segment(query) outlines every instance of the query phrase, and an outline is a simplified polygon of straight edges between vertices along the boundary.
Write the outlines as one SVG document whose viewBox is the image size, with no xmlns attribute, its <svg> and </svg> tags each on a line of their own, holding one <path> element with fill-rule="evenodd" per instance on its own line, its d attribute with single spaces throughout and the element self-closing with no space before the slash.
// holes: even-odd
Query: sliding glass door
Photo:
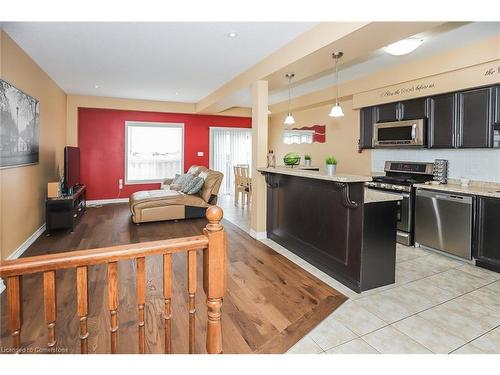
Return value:
<svg viewBox="0 0 500 375">
<path fill-rule="evenodd" d="M 240 164 L 248 164 L 251 171 L 252 148 L 251 129 L 245 128 L 234 128 L 210 127 L 210 168 L 222 172 L 224 175 L 219 194 L 231 194 L 234 189 L 234 166 Z"/>
</svg>

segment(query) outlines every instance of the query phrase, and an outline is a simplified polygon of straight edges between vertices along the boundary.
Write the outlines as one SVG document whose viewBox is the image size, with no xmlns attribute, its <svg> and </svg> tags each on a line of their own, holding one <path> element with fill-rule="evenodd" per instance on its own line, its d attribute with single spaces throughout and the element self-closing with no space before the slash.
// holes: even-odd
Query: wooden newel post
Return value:
<svg viewBox="0 0 500 375">
<path fill-rule="evenodd" d="M 206 212 L 206 217 L 209 222 L 205 228 L 204 233 L 208 238 L 209 244 L 203 255 L 203 281 L 204 289 L 207 299 L 208 316 L 206 349 L 209 354 L 218 354 L 222 353 L 222 337 L 221 318 L 223 298 L 226 288 L 226 280 L 227 276 L 226 263 L 226 234 L 223 227 L 220 222 L 223 216 L 223 212 L 221 208 L 217 206 L 210 206 Z"/>
</svg>

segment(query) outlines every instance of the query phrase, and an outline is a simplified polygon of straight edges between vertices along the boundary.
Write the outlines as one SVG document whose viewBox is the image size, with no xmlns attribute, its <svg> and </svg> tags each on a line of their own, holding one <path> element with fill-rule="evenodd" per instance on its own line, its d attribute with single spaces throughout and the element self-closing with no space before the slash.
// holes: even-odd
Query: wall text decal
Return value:
<svg viewBox="0 0 500 375">
<path fill-rule="evenodd" d="M 410 86 L 402 87 L 396 89 L 390 90 L 385 90 L 379 95 L 382 97 L 389 97 L 402 95 L 420 92 L 435 88 L 435 83 L 423 83 L 419 84 L 415 84 Z"/>
<path fill-rule="evenodd" d="M 490 68 L 486 70 L 484 75 L 487 76 L 491 76 L 496 74 L 500 74 L 500 64 L 496 69 L 494 68 Z"/>
</svg>

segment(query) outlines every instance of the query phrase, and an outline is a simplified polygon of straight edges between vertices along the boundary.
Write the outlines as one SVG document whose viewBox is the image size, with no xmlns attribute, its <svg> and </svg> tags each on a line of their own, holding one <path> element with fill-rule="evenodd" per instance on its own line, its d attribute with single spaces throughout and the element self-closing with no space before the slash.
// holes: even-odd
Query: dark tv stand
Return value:
<svg viewBox="0 0 500 375">
<path fill-rule="evenodd" d="M 86 198 L 85 200 L 86 189 L 86 185 L 80 185 L 73 189 L 73 194 L 69 195 L 64 195 L 60 197 L 46 199 L 46 234 L 49 235 L 56 229 L 71 229 L 72 233 L 75 227 L 86 210 Z"/>
</svg>

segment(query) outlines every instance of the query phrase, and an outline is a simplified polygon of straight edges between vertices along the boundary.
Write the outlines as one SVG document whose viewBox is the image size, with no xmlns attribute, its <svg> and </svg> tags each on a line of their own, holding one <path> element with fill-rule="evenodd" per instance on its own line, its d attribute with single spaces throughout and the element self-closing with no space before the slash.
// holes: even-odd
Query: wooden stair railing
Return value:
<svg viewBox="0 0 500 375">
<path fill-rule="evenodd" d="M 195 353 L 195 294 L 197 286 L 196 271 L 196 250 L 203 250 L 203 286 L 207 300 L 207 325 L 206 348 L 208 354 L 222 353 L 221 309 L 223 297 L 226 287 L 226 235 L 221 223 L 223 214 L 222 209 L 213 205 L 207 209 L 206 216 L 209 222 L 204 230 L 203 235 L 165 240 L 37 256 L 4 261 L 0 262 L 0 277 L 7 279 L 8 325 L 14 351 L 21 349 L 22 301 L 21 279 L 24 274 L 43 273 L 44 309 L 48 340 L 47 347 L 49 352 L 53 352 L 56 346 L 55 326 L 56 322 L 56 270 L 76 268 L 76 281 L 77 313 L 80 324 L 79 334 L 81 353 L 88 353 L 88 265 L 107 264 L 108 286 L 108 306 L 110 317 L 110 331 L 111 353 L 117 353 L 118 341 L 118 261 L 135 259 L 137 265 L 136 286 L 138 318 L 138 353 L 145 353 L 145 327 L 146 279 L 145 256 L 163 255 L 163 278 L 165 353 L 172 353 L 172 317 L 171 313 L 172 293 L 172 254 L 183 252 L 187 253 L 187 267 L 189 306 L 189 353 Z"/>
</svg>

